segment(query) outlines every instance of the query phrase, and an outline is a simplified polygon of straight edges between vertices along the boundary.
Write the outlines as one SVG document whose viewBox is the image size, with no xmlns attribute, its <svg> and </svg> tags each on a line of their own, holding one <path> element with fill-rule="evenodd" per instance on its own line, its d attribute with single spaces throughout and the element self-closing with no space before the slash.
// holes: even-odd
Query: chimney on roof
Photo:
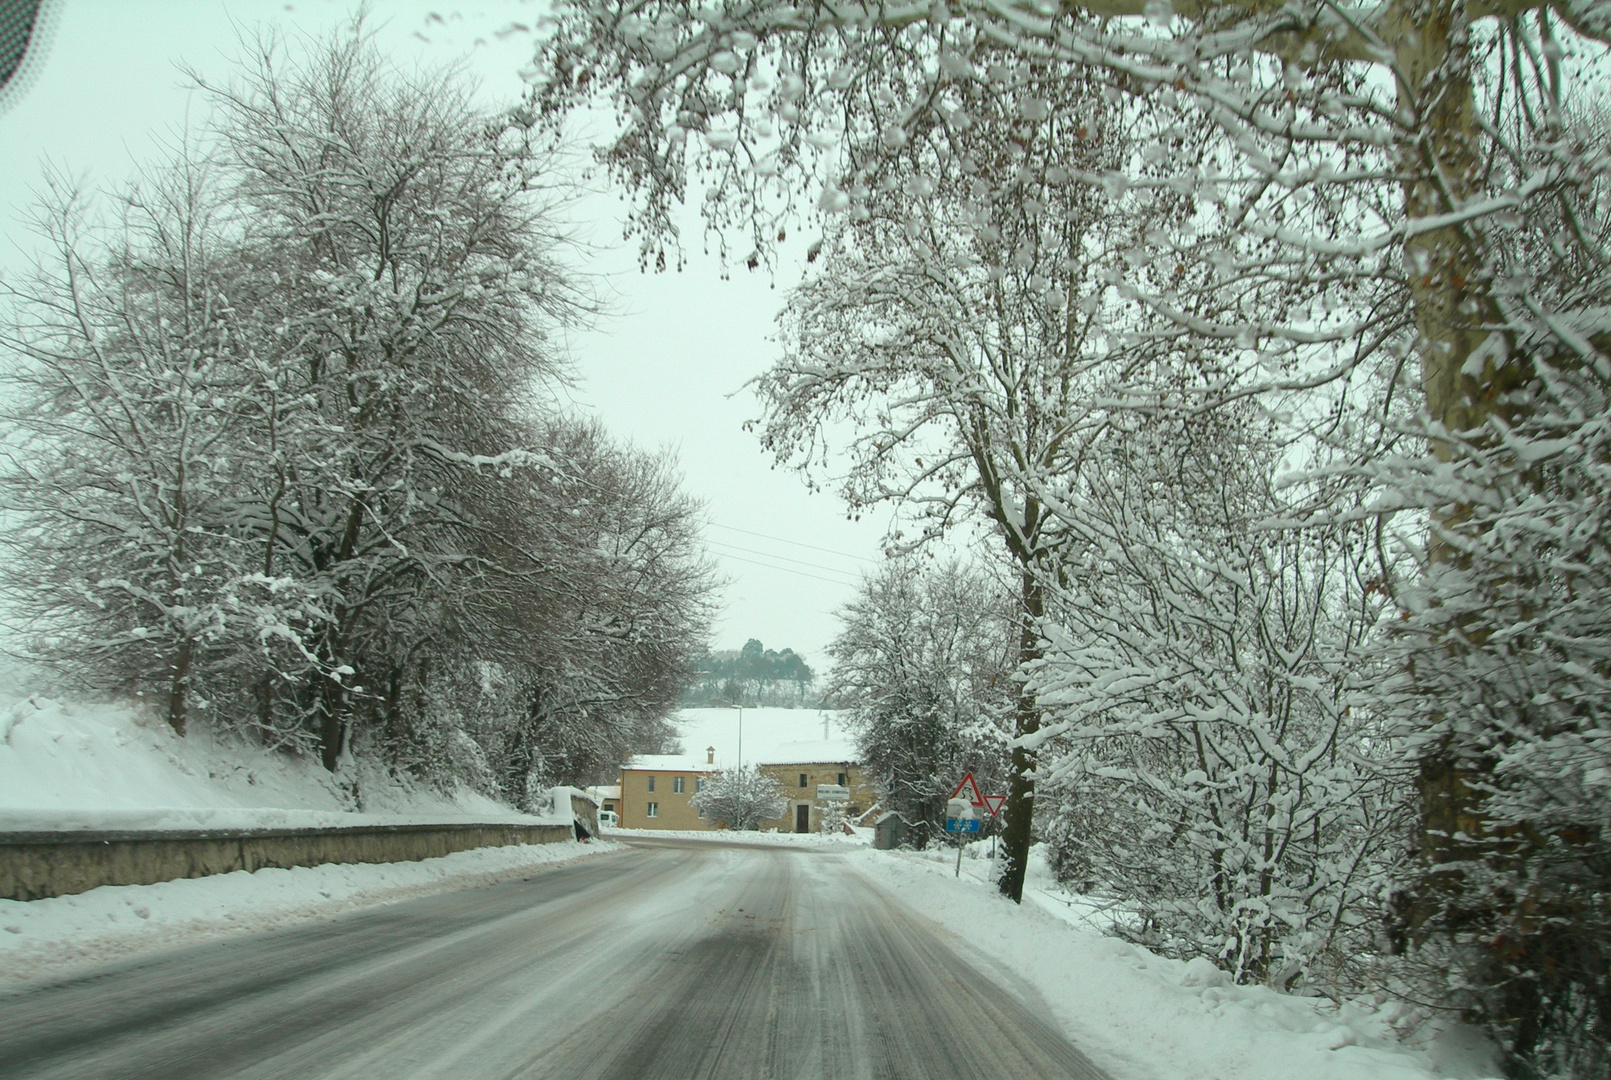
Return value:
<svg viewBox="0 0 1611 1080">
<path fill-rule="evenodd" d="M 707 749 L 707 764 L 714 764 L 714 756 L 715 750 L 714 746 L 709 746 Z"/>
</svg>

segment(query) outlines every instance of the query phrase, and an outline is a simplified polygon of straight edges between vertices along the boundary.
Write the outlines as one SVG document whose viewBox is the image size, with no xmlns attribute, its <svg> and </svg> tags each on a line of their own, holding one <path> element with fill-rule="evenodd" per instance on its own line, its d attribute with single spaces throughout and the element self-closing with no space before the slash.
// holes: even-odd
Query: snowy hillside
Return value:
<svg viewBox="0 0 1611 1080">
<path fill-rule="evenodd" d="M 408 784 L 375 768 L 358 774 L 359 807 L 314 760 L 296 758 L 233 739 L 227 743 L 198 725 L 182 740 L 157 718 L 123 705 L 67 703 L 36 696 L 0 705 L 0 830 L 123 828 L 270 827 L 478 819 L 531 819 L 470 790 L 453 798 Z"/>
<path fill-rule="evenodd" d="M 747 707 L 742 710 L 731 708 L 694 708 L 681 710 L 672 718 L 682 747 L 679 757 L 686 759 L 690 767 L 704 765 L 712 750 L 716 766 L 727 767 L 739 762 L 741 740 L 743 763 L 764 764 L 854 760 L 857 755 L 854 740 L 843 725 L 840 714 L 832 710 Z"/>
</svg>

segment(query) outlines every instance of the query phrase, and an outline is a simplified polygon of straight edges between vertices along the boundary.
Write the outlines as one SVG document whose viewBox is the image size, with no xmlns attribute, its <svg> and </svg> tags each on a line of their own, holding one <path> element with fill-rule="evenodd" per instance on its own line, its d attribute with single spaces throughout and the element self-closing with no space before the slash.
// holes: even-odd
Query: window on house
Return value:
<svg viewBox="0 0 1611 1080">
<path fill-rule="evenodd" d="M 799 787 L 804 788 L 808 786 L 808 779 L 807 774 L 801 773 L 799 776 Z"/>
<path fill-rule="evenodd" d="M 695 789 L 696 793 L 705 791 L 707 782 L 706 778 L 702 777 L 696 777 L 695 782 Z"/>
<path fill-rule="evenodd" d="M 685 787 L 685 777 L 678 776 L 673 779 L 673 793 L 684 793 Z"/>
<path fill-rule="evenodd" d="M 651 775 L 647 777 L 647 789 L 650 793 L 655 791 L 655 777 Z"/>
<path fill-rule="evenodd" d="M 842 772 L 837 774 L 837 784 L 840 786 L 846 786 L 847 778 L 847 774 Z"/>
<path fill-rule="evenodd" d="M 658 818 L 658 803 L 651 801 L 646 804 L 646 817 L 651 818 Z"/>
<path fill-rule="evenodd" d="M 698 809 L 697 814 L 698 819 L 704 819 L 706 816 L 704 809 Z"/>
</svg>

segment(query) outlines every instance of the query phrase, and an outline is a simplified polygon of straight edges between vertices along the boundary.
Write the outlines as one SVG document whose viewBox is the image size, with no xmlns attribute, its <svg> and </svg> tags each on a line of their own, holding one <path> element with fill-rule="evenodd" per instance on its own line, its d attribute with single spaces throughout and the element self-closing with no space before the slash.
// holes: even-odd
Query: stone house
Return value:
<svg viewBox="0 0 1611 1080">
<path fill-rule="evenodd" d="M 763 831 L 795 832 L 814 832 L 820 830 L 824 813 L 836 806 L 848 820 L 854 820 L 876 802 L 876 794 L 857 761 L 789 761 L 760 763 L 760 771 L 778 780 L 790 804 L 781 818 L 760 824 Z"/>
</svg>

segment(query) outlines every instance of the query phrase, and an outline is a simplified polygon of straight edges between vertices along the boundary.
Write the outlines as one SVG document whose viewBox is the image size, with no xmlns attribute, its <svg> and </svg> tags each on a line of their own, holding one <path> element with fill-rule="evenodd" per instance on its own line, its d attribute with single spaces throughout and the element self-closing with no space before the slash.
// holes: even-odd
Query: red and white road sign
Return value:
<svg viewBox="0 0 1611 1080">
<path fill-rule="evenodd" d="M 985 805 L 991 815 L 994 816 L 998 815 L 1008 796 L 1002 795 L 989 795 L 983 797 Z"/>
<path fill-rule="evenodd" d="M 983 808 L 986 804 L 984 799 L 971 771 L 964 774 L 962 779 L 950 795 L 950 799 L 966 798 L 972 806 Z"/>
</svg>

